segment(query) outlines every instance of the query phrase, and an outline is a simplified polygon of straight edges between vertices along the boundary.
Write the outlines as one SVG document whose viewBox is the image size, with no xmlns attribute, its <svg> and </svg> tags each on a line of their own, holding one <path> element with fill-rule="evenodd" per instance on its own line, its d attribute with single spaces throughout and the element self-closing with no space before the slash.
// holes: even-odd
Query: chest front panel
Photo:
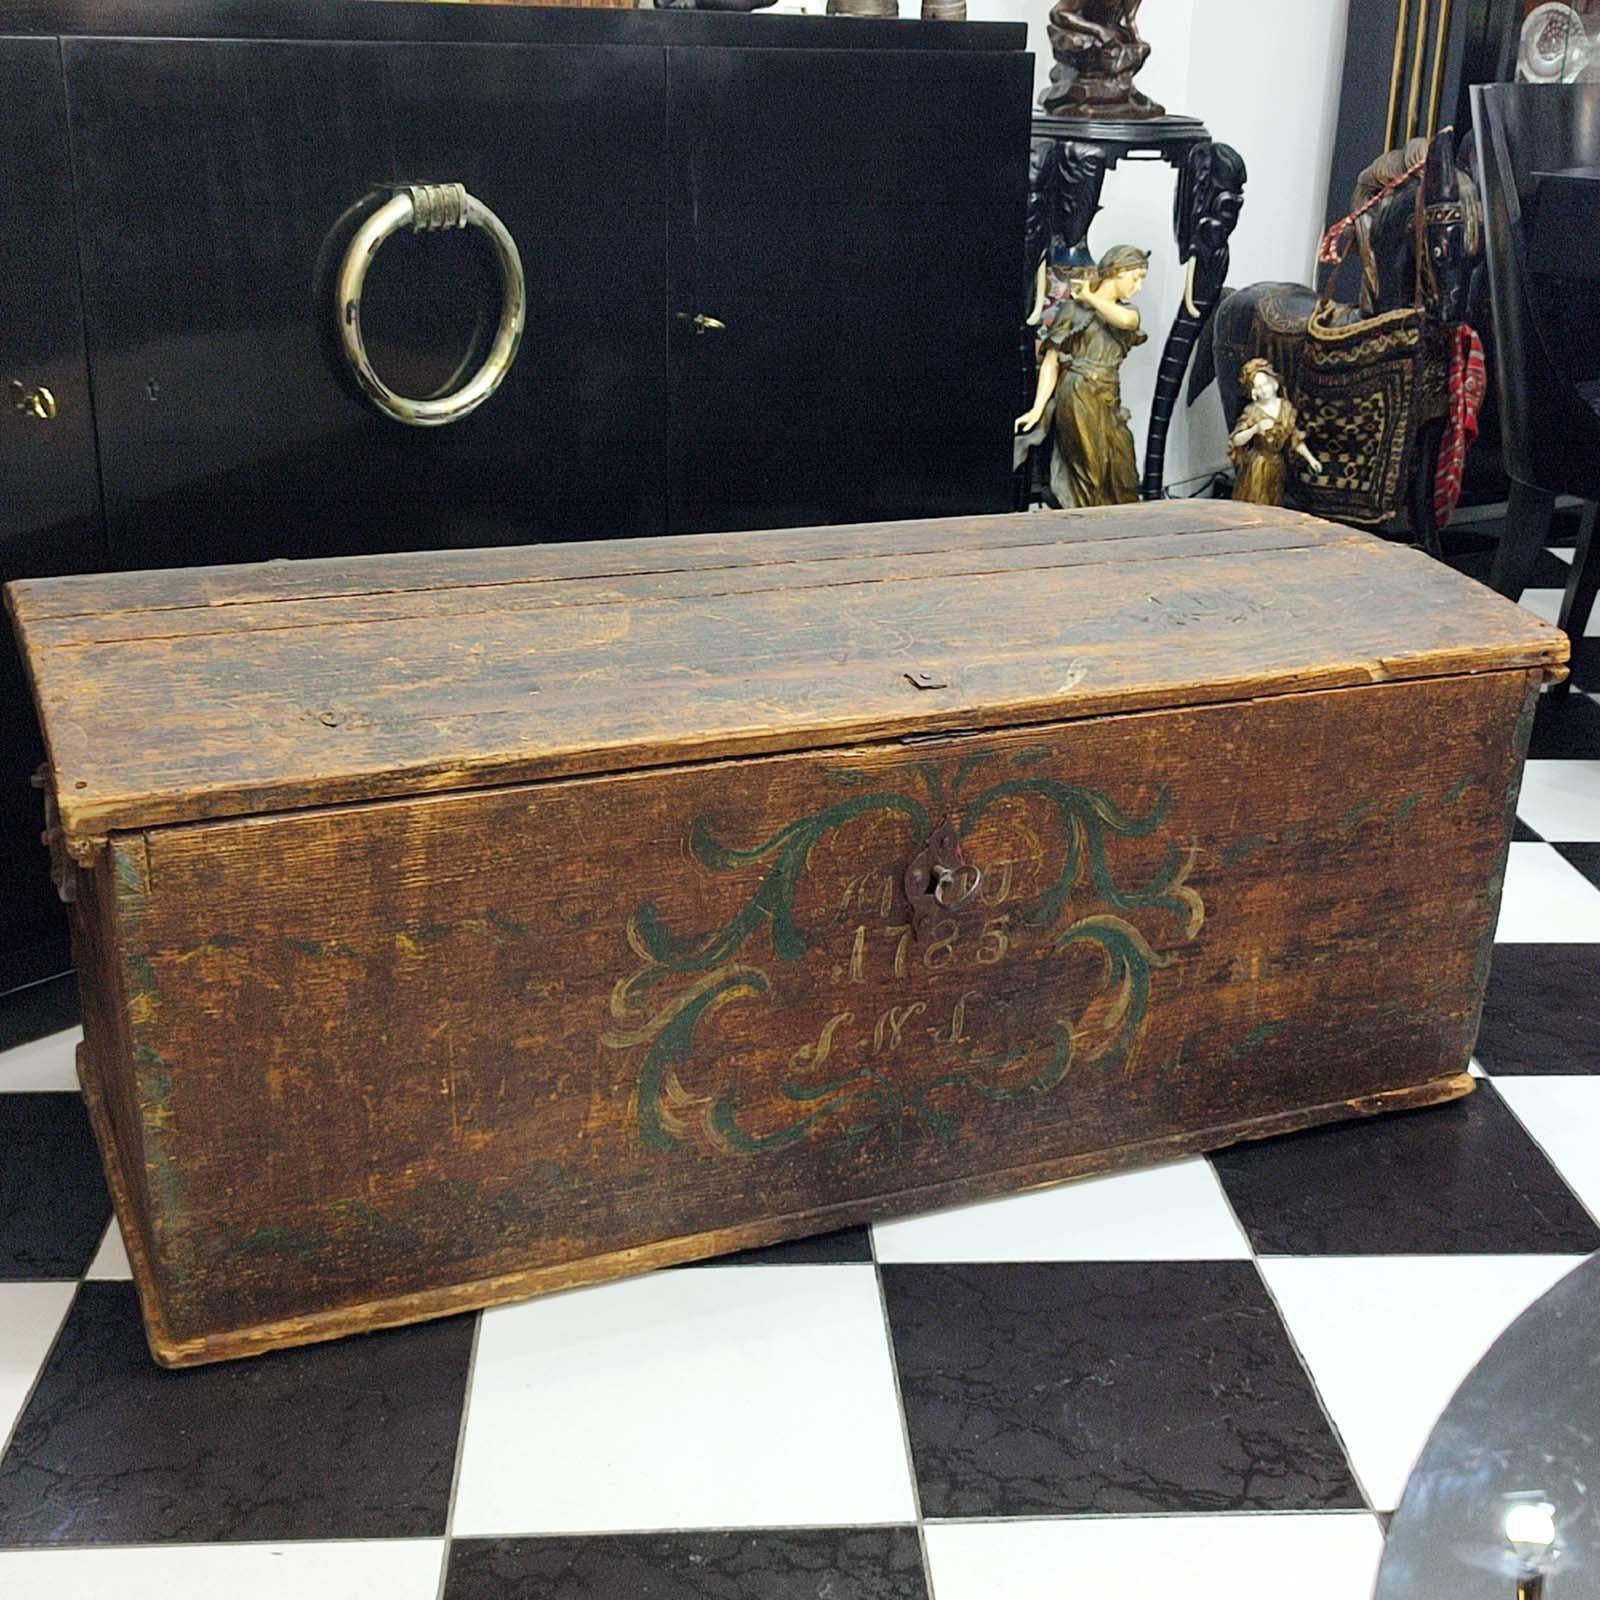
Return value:
<svg viewBox="0 0 1600 1600">
<path fill-rule="evenodd" d="M 1530 674 L 1508 672 L 1106 719 L 998 734 L 700 766 L 122 835 L 111 845 L 156 1266 L 175 1337 L 588 1258 L 716 1231 L 845 1206 L 864 1216 L 924 1206 L 970 1179 L 1167 1138 L 1459 1074 L 1472 1045 Z M 905 868 L 943 821 L 960 841 L 951 910 L 913 928 Z"/>
</svg>

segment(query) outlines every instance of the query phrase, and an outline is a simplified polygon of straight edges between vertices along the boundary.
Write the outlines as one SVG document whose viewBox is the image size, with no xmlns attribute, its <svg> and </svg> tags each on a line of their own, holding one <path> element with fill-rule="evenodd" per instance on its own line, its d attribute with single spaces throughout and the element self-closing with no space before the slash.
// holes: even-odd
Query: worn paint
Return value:
<svg viewBox="0 0 1600 1600">
<path fill-rule="evenodd" d="M 713 874 L 755 877 L 743 905 L 727 923 L 697 935 L 671 932 L 651 901 L 635 909 L 626 937 L 641 963 L 613 992 L 607 1047 L 643 1051 L 634 1101 L 639 1137 L 646 1150 L 665 1151 L 697 1145 L 727 1154 L 756 1155 L 819 1139 L 850 1155 L 877 1137 L 896 1150 L 923 1134 L 943 1142 L 958 1138 L 972 1101 L 1007 1102 L 1051 1092 L 1077 1063 L 1083 1069 L 1134 1071 L 1148 1010 L 1153 971 L 1164 963 L 1129 917 L 1155 912 L 1175 921 L 1178 942 L 1194 940 L 1205 921 L 1202 897 L 1186 883 L 1196 851 L 1171 840 L 1159 868 L 1141 884 L 1123 885 L 1109 858 L 1112 841 L 1154 836 L 1170 812 L 1171 796 L 1163 789 L 1143 811 L 1128 810 L 1100 791 L 1040 774 L 1002 779 L 970 797 L 956 819 L 959 836 L 973 836 L 992 809 L 1010 802 L 1052 810 L 1065 845 L 1035 894 L 968 934 L 975 976 L 1000 965 L 1027 929 L 1036 956 L 1091 950 L 1103 964 L 1101 987 L 1075 1015 L 1059 1014 L 1047 997 L 1037 1008 L 1046 1020 L 1038 1037 L 994 1051 L 966 1032 L 969 1011 L 987 997 L 985 987 L 964 988 L 952 1002 L 936 993 L 878 1009 L 848 1050 L 835 1050 L 838 1030 L 858 1021 L 853 1009 L 836 1010 L 813 1040 L 796 1042 L 787 1076 L 756 1118 L 750 1114 L 748 1086 L 734 1059 L 717 1060 L 700 1027 L 723 1006 L 767 1003 L 785 1009 L 783 968 L 815 954 L 817 965 L 865 984 L 867 922 L 856 926 L 851 950 L 835 950 L 796 922 L 796 891 L 822 840 L 875 813 L 904 819 L 910 845 L 928 832 L 944 795 L 959 796 L 970 777 L 995 760 L 993 751 L 963 758 L 948 785 L 937 766 L 915 766 L 927 799 L 902 792 L 869 793 L 794 820 L 755 846 L 733 847 L 719 839 L 709 816 L 696 818 L 687 841 L 690 856 Z M 908 926 L 877 928 L 896 940 L 894 978 L 908 977 L 908 947 L 932 973 L 953 965 L 960 924 L 953 915 L 943 935 L 914 948 Z M 862 880 L 886 885 L 882 913 L 891 917 L 897 858 Z M 1100 909 L 1069 919 L 1075 892 Z M 778 966 L 755 965 L 762 933 Z M 921 1021 L 935 1002 L 945 1007 L 936 1026 Z M 904 1049 L 912 1024 L 919 1024 L 917 1049 Z"/>
</svg>

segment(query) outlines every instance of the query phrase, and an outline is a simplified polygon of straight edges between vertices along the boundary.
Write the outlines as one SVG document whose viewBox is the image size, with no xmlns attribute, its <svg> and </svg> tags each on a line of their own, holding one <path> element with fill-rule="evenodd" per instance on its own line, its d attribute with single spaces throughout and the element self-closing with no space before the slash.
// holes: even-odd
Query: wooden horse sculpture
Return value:
<svg viewBox="0 0 1600 1600">
<path fill-rule="evenodd" d="M 1230 433 L 1246 400 L 1237 381 L 1246 361 L 1263 356 L 1279 374 L 1325 467 L 1320 478 L 1300 473 L 1290 482 L 1290 500 L 1304 509 L 1387 533 L 1411 535 L 1436 553 L 1435 470 L 1451 402 L 1452 352 L 1482 248 L 1476 192 L 1466 172 L 1458 169 L 1453 131 L 1445 128 L 1431 142 L 1421 138 L 1383 156 L 1363 172 L 1352 196 L 1352 215 L 1324 240 L 1323 260 L 1338 262 L 1353 244 L 1362 267 L 1359 302 L 1343 305 L 1303 284 L 1262 282 L 1227 294 L 1215 313 L 1209 352 L 1202 347 L 1189 386 L 1190 404 L 1216 376 Z"/>
</svg>

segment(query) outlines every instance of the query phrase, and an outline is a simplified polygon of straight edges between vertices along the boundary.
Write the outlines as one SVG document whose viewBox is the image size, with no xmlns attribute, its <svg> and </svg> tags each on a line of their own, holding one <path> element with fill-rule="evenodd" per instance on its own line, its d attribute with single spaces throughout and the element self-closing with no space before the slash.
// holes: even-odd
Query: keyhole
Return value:
<svg viewBox="0 0 1600 1600">
<path fill-rule="evenodd" d="M 10 387 L 14 409 L 41 420 L 51 420 L 57 415 L 58 407 L 55 397 L 48 387 L 42 385 L 26 388 L 19 380 L 12 380 Z"/>
</svg>

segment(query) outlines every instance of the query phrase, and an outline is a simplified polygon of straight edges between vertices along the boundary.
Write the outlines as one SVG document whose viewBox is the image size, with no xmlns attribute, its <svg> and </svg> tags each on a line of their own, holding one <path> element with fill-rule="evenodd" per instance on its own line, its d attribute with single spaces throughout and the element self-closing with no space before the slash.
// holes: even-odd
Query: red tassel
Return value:
<svg viewBox="0 0 1600 1600">
<path fill-rule="evenodd" d="M 1486 391 L 1486 369 L 1483 343 L 1471 325 L 1461 323 L 1451 330 L 1451 356 L 1449 380 L 1449 401 L 1445 430 L 1441 439 L 1435 475 L 1433 503 L 1435 527 L 1441 529 L 1449 525 L 1460 500 L 1466 456 L 1479 431 L 1479 414 Z"/>
</svg>

